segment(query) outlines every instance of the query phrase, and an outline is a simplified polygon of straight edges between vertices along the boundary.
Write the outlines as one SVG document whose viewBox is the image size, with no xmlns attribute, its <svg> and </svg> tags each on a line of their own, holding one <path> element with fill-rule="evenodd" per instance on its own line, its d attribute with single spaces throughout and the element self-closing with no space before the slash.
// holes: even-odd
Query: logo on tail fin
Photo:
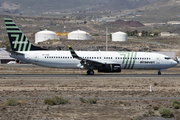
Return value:
<svg viewBox="0 0 180 120">
<path fill-rule="evenodd" d="M 12 19 L 6 18 L 4 19 L 7 31 L 11 46 L 13 52 L 14 51 L 25 51 L 40 50 L 46 50 L 39 47 L 32 45 L 30 41 L 28 39 L 18 27 L 13 21 Z"/>
</svg>

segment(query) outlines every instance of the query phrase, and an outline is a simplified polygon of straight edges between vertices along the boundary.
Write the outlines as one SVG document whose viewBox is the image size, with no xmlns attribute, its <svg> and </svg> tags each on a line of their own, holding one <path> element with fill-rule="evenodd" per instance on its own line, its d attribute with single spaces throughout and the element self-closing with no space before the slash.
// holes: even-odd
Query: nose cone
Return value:
<svg viewBox="0 0 180 120">
<path fill-rule="evenodd" d="M 173 59 L 171 63 L 172 67 L 177 65 L 178 63 L 175 61 Z"/>
</svg>

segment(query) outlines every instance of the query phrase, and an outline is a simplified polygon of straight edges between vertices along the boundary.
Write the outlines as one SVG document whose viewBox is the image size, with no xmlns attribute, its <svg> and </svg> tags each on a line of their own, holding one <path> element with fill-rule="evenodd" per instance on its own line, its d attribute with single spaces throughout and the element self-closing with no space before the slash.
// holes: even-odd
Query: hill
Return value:
<svg viewBox="0 0 180 120">
<path fill-rule="evenodd" d="M 133 20 L 136 20 L 144 22 L 166 22 L 172 20 L 180 20 L 180 13 L 179 15 L 180 7 L 180 0 L 102 0 L 50 0 L 32 0 L 28 1 L 22 0 L 0 0 L 0 14 L 16 14 L 29 15 L 33 15 L 35 16 L 40 15 L 43 13 L 48 13 L 48 15 L 54 15 L 50 13 L 54 12 L 58 14 L 55 15 L 57 15 L 63 12 L 67 13 L 79 11 L 96 11 L 101 10 L 99 11 L 112 10 L 119 10 L 126 11 L 123 13 L 122 17 L 127 15 L 126 13 L 131 13 L 129 14 L 130 16 L 137 15 L 142 15 L 139 17 L 137 17 Z M 131 9 L 130 11 L 135 11 L 133 12 L 127 12 L 126 10 L 128 10 Z M 119 13 L 116 14 L 113 16 L 119 16 Z M 100 16 L 102 14 L 98 13 L 96 13 Z M 90 16 L 94 16 L 94 14 L 90 14 Z"/>
<path fill-rule="evenodd" d="M 29 13 L 33 13 L 50 12 L 54 12 L 52 11 L 60 12 L 61 10 L 65 10 L 69 11 L 70 10 L 72 11 L 77 9 L 78 10 L 86 10 L 86 8 L 90 8 L 96 6 L 105 4 L 108 0 L 90 0 L 92 1 L 86 0 L 1 0 L 0 3 L 0 8 L 1 12 L 8 13 L 25 13 L 25 14 Z"/>
<path fill-rule="evenodd" d="M 159 22 L 176 21 L 176 20 L 179 21 L 180 19 L 180 12 L 179 14 L 180 8 L 180 0 L 159 0 L 151 4 L 138 8 L 139 14 L 140 14 L 143 16 L 137 19 L 145 22 L 147 22 L 152 21 L 152 18 L 154 22 Z"/>
<path fill-rule="evenodd" d="M 50 12 L 60 12 L 65 11 L 70 12 L 68 11 L 85 10 L 117 10 L 128 9 L 132 9 L 144 6 L 145 5 L 147 5 L 151 3 L 151 0 L 102 0 L 104 1 L 100 0 L 32 0 L 28 1 L 22 0 L 1 0 L 0 3 L 0 13 L 4 13 L 21 14 L 35 13 Z M 156 0 L 152 0 L 154 1 Z"/>
<path fill-rule="evenodd" d="M 110 22 L 110 24 L 121 25 L 127 25 L 131 27 L 143 27 L 144 25 L 138 21 L 125 21 L 121 20 L 117 20 L 114 22 Z"/>
<path fill-rule="evenodd" d="M 100 8 L 97 9 L 101 10 L 118 10 L 129 9 L 133 9 L 137 8 L 150 4 L 150 2 L 146 0 L 110 0 L 112 1 L 105 4 L 105 5 L 100 7 Z"/>
</svg>

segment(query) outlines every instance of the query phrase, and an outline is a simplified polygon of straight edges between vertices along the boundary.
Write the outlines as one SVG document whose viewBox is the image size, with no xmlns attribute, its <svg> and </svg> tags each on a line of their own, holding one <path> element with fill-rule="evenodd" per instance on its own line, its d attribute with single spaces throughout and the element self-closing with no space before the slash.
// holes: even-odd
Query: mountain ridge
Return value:
<svg viewBox="0 0 180 120">
<path fill-rule="evenodd" d="M 92 1 L 86 0 L 45 0 L 33 0 L 29 1 L 19 0 L 1 0 L 0 3 L 0 11 L 6 13 L 18 13 L 16 14 L 23 13 L 28 13 L 29 11 L 33 11 L 39 13 L 53 11 L 72 10 L 70 11 L 79 10 L 90 10 L 115 10 L 128 9 L 132 9 L 144 6 L 145 5 L 150 4 L 149 0 L 120 0 L 122 1 L 116 0 L 103 0 L 105 1 L 99 0 L 90 0 Z"/>
</svg>

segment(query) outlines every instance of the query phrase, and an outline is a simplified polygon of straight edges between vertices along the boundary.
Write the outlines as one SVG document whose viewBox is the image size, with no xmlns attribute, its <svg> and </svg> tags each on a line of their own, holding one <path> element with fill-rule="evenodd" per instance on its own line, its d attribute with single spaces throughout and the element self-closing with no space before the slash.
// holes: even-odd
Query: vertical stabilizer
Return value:
<svg viewBox="0 0 180 120">
<path fill-rule="evenodd" d="M 33 45 L 24 34 L 19 28 L 13 21 L 13 20 L 9 18 L 6 18 L 4 19 L 8 35 L 12 50 L 13 51 L 27 51 L 42 50 L 46 50 L 39 47 Z"/>
</svg>

